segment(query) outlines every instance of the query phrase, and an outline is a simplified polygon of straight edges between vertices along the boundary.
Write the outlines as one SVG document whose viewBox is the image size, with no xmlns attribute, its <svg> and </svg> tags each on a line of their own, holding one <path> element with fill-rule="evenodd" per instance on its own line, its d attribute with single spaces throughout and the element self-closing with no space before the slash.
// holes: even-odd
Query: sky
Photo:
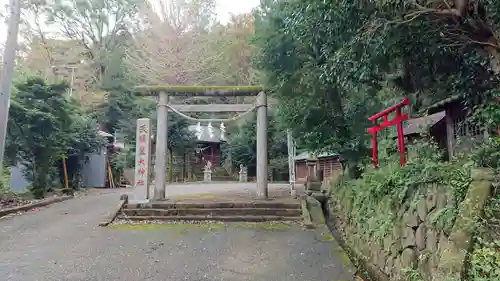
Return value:
<svg viewBox="0 0 500 281">
<path fill-rule="evenodd" d="M 220 21 L 224 23 L 228 21 L 230 17 L 229 16 L 230 13 L 235 14 L 245 13 L 249 12 L 260 4 L 260 0 L 217 0 L 217 8 L 216 12 Z"/>
<path fill-rule="evenodd" d="M 238 14 L 250 12 L 254 8 L 258 6 L 261 0 L 217 0 L 217 4 L 216 11 L 218 18 L 222 23 L 226 23 L 229 19 L 231 14 Z M 2 22 L 0 25 L 0 45 L 4 45 L 6 37 L 7 31 L 7 25 Z M 1 3 L 8 0 L 0 0 L 0 4 Z"/>
</svg>

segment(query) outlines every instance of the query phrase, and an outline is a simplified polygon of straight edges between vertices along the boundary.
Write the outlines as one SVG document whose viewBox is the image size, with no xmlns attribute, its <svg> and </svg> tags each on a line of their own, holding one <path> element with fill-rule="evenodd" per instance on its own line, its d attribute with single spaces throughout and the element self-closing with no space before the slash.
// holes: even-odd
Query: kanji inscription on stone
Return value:
<svg viewBox="0 0 500 281">
<path fill-rule="evenodd" d="M 150 142 L 151 138 L 150 133 L 150 128 L 151 126 L 150 119 L 144 118 L 142 119 L 137 119 L 136 152 L 135 183 L 134 188 L 134 196 L 141 197 L 136 199 L 142 200 L 149 199 L 149 180 L 150 158 L 151 160 L 150 149 L 151 145 Z"/>
</svg>

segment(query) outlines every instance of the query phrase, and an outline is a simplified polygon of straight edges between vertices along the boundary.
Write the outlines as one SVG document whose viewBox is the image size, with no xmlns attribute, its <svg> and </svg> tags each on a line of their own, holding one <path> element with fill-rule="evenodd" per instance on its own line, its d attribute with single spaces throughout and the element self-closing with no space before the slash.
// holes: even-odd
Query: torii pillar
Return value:
<svg viewBox="0 0 500 281">
<path fill-rule="evenodd" d="M 257 150 L 257 165 L 256 169 L 257 183 L 257 197 L 261 199 L 268 199 L 268 155 L 267 122 L 267 95 L 263 90 L 258 94 L 257 101 Z"/>
<path fill-rule="evenodd" d="M 168 142 L 168 93 L 161 91 L 159 94 L 157 109 L 156 145 L 155 158 L 155 165 L 154 169 L 155 175 L 155 186 L 153 198 L 155 201 L 160 200 L 164 200 L 166 197 L 166 179 Z"/>
<path fill-rule="evenodd" d="M 157 112 L 156 156 L 155 167 L 155 186 L 153 200 L 164 200 L 168 195 L 166 191 L 166 184 L 168 129 L 169 92 L 160 90 L 158 99 Z M 267 95 L 264 91 L 260 90 L 257 97 L 257 189 L 256 193 L 258 198 L 263 199 L 268 199 L 268 168 L 267 107 Z M 175 109 L 181 112 L 244 112 L 253 108 L 253 105 L 247 104 L 212 104 L 208 105 L 176 105 Z M 205 87 L 210 90 L 204 93 L 193 93 L 197 96 L 223 96 L 225 93 L 217 93 L 218 88 L 222 88 L 221 91 L 228 90 L 223 87 Z M 239 93 L 231 93 L 231 95 L 240 96 L 253 96 L 255 92 L 246 90 Z M 182 90 L 182 86 L 174 86 L 171 90 Z M 174 97 L 176 94 L 171 92 Z M 254 88 L 262 88 L 258 86 Z"/>
</svg>

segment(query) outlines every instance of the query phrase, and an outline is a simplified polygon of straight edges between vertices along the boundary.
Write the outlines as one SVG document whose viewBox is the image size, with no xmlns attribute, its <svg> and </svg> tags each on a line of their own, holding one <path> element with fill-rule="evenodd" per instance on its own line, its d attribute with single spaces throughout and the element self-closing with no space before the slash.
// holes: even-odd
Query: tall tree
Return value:
<svg viewBox="0 0 500 281">
<path fill-rule="evenodd" d="M 94 63 L 95 68 L 98 81 L 101 81 L 107 69 L 107 58 L 109 53 L 113 51 L 121 44 L 120 35 L 124 33 L 128 33 L 129 26 L 135 22 L 138 10 L 144 2 L 143 0 L 81 0 L 77 1 L 63 0 L 58 0 L 52 5 L 45 4 L 48 23 L 60 27 L 60 33 L 67 38 L 79 42 L 87 51 L 86 55 L 90 61 Z"/>
<path fill-rule="evenodd" d="M 142 19 L 141 26 L 138 32 L 134 34 L 134 43 L 127 52 L 127 56 L 130 66 L 138 72 L 146 83 L 156 84 L 160 83 L 177 84 L 202 84 L 206 81 L 200 81 L 201 73 L 219 54 L 207 56 L 208 40 L 208 34 L 214 15 L 214 0 L 163 0 L 156 6 L 144 6 L 140 14 Z"/>
<path fill-rule="evenodd" d="M 411 1 L 401 7 L 399 1 L 376 1 L 376 8 L 381 11 L 386 13 L 384 18 L 391 21 L 389 23 L 392 27 L 400 25 L 420 28 L 420 36 L 425 37 L 432 37 L 435 41 L 433 43 L 461 50 L 468 46 L 484 52 L 490 63 L 491 70 L 496 74 L 500 76 L 500 2 L 492 0 L 466 0 L 444 1 L 421 1 Z M 432 33 L 440 32 L 440 36 L 437 40 Z"/>
<path fill-rule="evenodd" d="M 366 116 L 380 105 L 375 93 L 380 89 L 374 87 L 362 88 L 356 85 L 346 88 L 345 77 L 336 75 L 333 66 L 342 67 L 338 61 L 333 61 L 332 55 L 343 51 L 344 42 L 351 40 L 353 35 L 350 31 L 357 29 L 356 22 L 341 21 L 342 17 L 355 16 L 354 12 L 345 16 L 333 2 L 312 1 L 266 1 L 256 15 L 256 43 L 260 48 L 258 58 L 258 65 L 264 72 L 267 87 L 271 89 L 278 101 L 278 115 L 282 122 L 291 129 L 295 137 L 305 149 L 312 151 L 331 151 L 341 154 L 354 165 L 366 154 Z"/>
<path fill-rule="evenodd" d="M 214 69 L 208 73 L 218 72 L 219 77 L 212 77 L 217 80 L 218 84 L 241 85 L 251 85 L 260 84 L 260 78 L 256 70 L 252 66 L 252 60 L 256 52 L 256 47 L 250 43 L 254 35 L 254 18 L 252 13 L 231 16 L 230 21 L 225 25 L 216 25 L 210 32 L 209 49 L 212 53 L 219 54 L 218 60 L 211 65 Z"/>
<path fill-rule="evenodd" d="M 263 1 L 260 9 L 257 13 L 257 43 L 260 48 L 258 58 L 260 68 L 264 70 L 267 84 L 275 93 L 280 105 L 280 113 L 285 123 L 292 128 L 296 137 L 311 150 L 330 149 L 352 160 L 361 157 L 366 146 L 367 117 L 380 109 L 385 101 L 407 95 L 417 96 L 416 109 L 423 108 L 428 104 L 455 94 L 485 95 L 497 86 L 498 78 L 489 70 L 495 71 L 482 52 L 487 44 L 463 40 L 467 29 L 480 22 L 476 15 L 488 13 L 488 25 L 496 31 L 498 4 L 494 1 L 468 1 L 470 11 L 462 14 L 453 13 L 462 1 L 456 1 L 449 10 L 445 9 L 446 1 L 432 1 L 433 5 L 418 1 L 407 2 L 395 1 L 323 1 L 319 0 Z M 468 29 L 471 34 L 482 29 Z"/>
</svg>

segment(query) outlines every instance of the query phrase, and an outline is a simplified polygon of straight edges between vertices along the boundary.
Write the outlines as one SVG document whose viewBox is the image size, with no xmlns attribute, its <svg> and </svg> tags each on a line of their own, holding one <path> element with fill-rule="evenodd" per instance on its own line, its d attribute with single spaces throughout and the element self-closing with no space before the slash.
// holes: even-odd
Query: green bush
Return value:
<svg viewBox="0 0 500 281">
<path fill-rule="evenodd" d="M 485 281 L 500 280 L 500 241 L 490 242 L 485 241 L 479 237 L 476 242 L 475 246 L 471 254 L 470 261 L 470 265 L 468 273 L 468 280 L 473 281 Z"/>
<path fill-rule="evenodd" d="M 377 169 L 367 166 L 364 173 L 360 179 L 354 180 L 344 179 L 333 186 L 330 194 L 333 200 L 341 202 L 350 224 L 358 227 L 359 233 L 366 241 L 370 241 L 374 238 L 381 242 L 388 232 L 392 230 L 399 216 L 398 212 L 404 205 L 408 208 L 415 208 L 419 200 L 425 196 L 429 184 L 436 184 L 443 188 L 453 197 L 455 204 L 444 209 L 440 212 L 435 214 L 432 218 L 439 229 L 450 231 L 457 216 L 457 206 L 464 198 L 471 180 L 471 165 L 461 161 L 452 163 L 443 161 L 442 155 L 438 147 L 429 140 L 423 140 L 415 143 L 409 148 L 419 152 L 418 156 L 410 159 L 405 167 L 400 166 L 399 161 L 395 155 L 388 155 L 385 162 Z"/>
<path fill-rule="evenodd" d="M 24 175 L 31 183 L 30 191 L 37 198 L 42 198 L 46 192 L 54 189 L 53 185 L 58 173 L 56 168 L 58 161 L 70 155 L 80 155 L 97 150 L 104 145 L 103 139 L 97 135 L 98 127 L 92 116 L 84 116 L 80 109 L 74 102 L 67 99 L 66 94 L 68 87 L 66 83 L 49 84 L 42 78 L 28 78 L 24 81 L 15 85 L 16 94 L 12 97 L 9 117 L 8 132 L 6 146 L 6 157 L 10 163 L 20 163 L 25 166 Z"/>
<path fill-rule="evenodd" d="M 497 135 L 490 138 L 485 142 L 473 153 L 471 157 L 477 167 L 485 167 L 492 168 L 498 170 L 500 169 L 500 136 Z"/>
<path fill-rule="evenodd" d="M 4 167 L 0 172 L 0 196 L 3 196 L 9 193 L 10 193 L 9 183 L 10 181 L 10 169 L 9 169 L 6 167 Z"/>
<path fill-rule="evenodd" d="M 500 192 L 498 184 L 499 182 L 498 177 L 495 183 L 495 189 L 492 196 L 485 207 L 484 215 L 478 229 L 477 238 L 475 242 L 474 247 L 469 257 L 470 264 L 468 274 L 468 280 L 473 281 L 500 280 Z"/>
<path fill-rule="evenodd" d="M 117 183 L 123 174 L 124 169 L 130 168 L 134 168 L 135 164 L 135 152 L 129 149 L 126 148 L 121 151 L 117 153 L 110 155 L 110 163 L 113 176 L 113 177 Z"/>
<path fill-rule="evenodd" d="M 410 145 L 409 150 L 419 151 L 415 157 L 411 158 L 404 168 L 400 167 L 397 155 L 391 154 L 383 155 L 383 161 L 378 169 L 367 166 L 363 175 L 360 179 L 354 180 L 342 176 L 332 188 L 330 195 L 332 199 L 341 202 L 343 210 L 349 224 L 356 226 L 359 236 L 366 241 L 381 241 L 394 228 L 394 222 L 401 218 L 397 211 L 404 206 L 410 208 L 414 207 L 419 200 L 424 197 L 429 183 L 436 183 L 451 195 L 454 202 L 453 206 L 448 206 L 433 214 L 430 219 L 438 228 L 446 232 L 450 231 L 456 219 L 458 211 L 458 205 L 465 199 L 471 180 L 471 168 L 476 167 L 487 167 L 495 169 L 498 175 L 500 154 L 499 137 L 492 138 L 471 154 L 462 159 L 452 162 L 443 161 L 438 148 L 431 141 L 423 140 Z M 477 240 L 469 256 L 468 281 L 475 281 L 500 280 L 500 193 L 496 189 L 485 209 L 484 221 L 478 225 Z M 416 271 L 406 272 L 409 280 L 422 280 Z"/>
</svg>

